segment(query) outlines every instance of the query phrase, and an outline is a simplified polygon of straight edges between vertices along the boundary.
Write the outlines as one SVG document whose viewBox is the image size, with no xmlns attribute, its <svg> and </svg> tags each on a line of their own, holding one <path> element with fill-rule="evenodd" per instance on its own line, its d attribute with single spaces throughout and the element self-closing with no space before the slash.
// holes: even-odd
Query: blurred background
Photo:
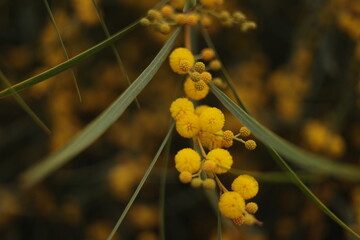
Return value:
<svg viewBox="0 0 360 240">
<path fill-rule="evenodd" d="M 79 101 L 70 71 L 66 71 L 19 93 L 51 130 L 50 136 L 36 125 L 11 96 L 0 100 L 0 240 L 62 239 L 105 240 L 112 229 L 155 154 L 168 129 L 170 117 L 168 109 L 172 100 L 182 95 L 179 77 L 165 64 L 138 98 L 141 108 L 132 104 L 112 127 L 97 141 L 67 164 L 31 189 L 23 190 L 19 188 L 19 178 L 26 169 L 63 145 L 114 101 L 128 86 L 124 74 L 120 69 L 111 48 L 107 48 L 74 68 L 83 100 Z M 257 29 L 244 34 L 238 27 L 222 28 L 216 23 L 208 29 L 224 66 L 228 69 L 241 98 L 257 120 L 282 137 L 309 151 L 328 157 L 340 163 L 360 164 L 360 0 L 278 0 L 274 1 L 256 0 L 226 0 L 223 8 L 231 11 L 237 9 L 243 11 L 249 19 L 257 23 Z M 257 218 L 263 222 L 263 226 L 237 227 L 228 222 L 223 223 L 223 239 L 249 239 L 253 240 L 282 239 L 354 239 L 324 214 L 293 185 L 275 164 L 261 143 L 255 151 L 246 151 L 242 145 L 236 144 L 230 150 L 236 162 L 235 168 L 253 173 L 260 183 L 260 192 L 255 199 L 259 206 Z M 43 1 L 0 0 L 0 68 L 13 84 L 17 83 L 42 72 L 66 60 L 64 53 Z M 166 239 L 216 239 L 217 218 L 207 192 L 179 183 L 172 156 L 180 149 L 189 146 L 189 142 L 175 134 L 172 139 L 167 173 L 165 206 Z M 106 38 L 91 0 L 74 0 L 48 1 L 70 57 L 74 56 L 102 41 Z M 165 159 L 162 155 L 116 235 L 113 239 L 155 240 L 159 238 L 159 189 Z M 312 190 L 338 217 L 360 233 L 360 183 L 325 176 L 312 175 L 294 166 Z M 162 35 L 151 27 L 140 26 L 115 43 L 130 79 L 134 80 L 151 61 L 170 35 Z M 156 0 L 99 0 L 98 5 L 112 35 L 146 14 L 147 10 L 156 5 Z M 222 108 L 226 116 L 225 128 L 237 132 L 241 124 L 210 94 L 202 103 Z M 228 187 L 236 175 L 229 174 L 220 177 Z M 198 50 L 207 46 L 198 31 Z M 183 35 L 176 45 L 183 46 Z M 233 96 L 225 86 L 223 90 Z M 222 77 L 219 72 L 213 75 Z"/>
</svg>

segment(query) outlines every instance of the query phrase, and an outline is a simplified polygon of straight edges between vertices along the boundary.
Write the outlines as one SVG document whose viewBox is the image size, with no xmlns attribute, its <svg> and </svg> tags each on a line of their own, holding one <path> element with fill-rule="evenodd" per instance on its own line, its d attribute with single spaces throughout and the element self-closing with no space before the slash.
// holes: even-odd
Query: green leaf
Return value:
<svg viewBox="0 0 360 240">
<path fill-rule="evenodd" d="M 17 92 L 21 91 L 30 87 L 38 83 L 48 79 L 70 68 L 75 66 L 88 59 L 95 54 L 99 52 L 104 48 L 109 46 L 134 29 L 139 23 L 139 21 L 136 21 L 121 31 L 115 34 L 111 37 L 94 46 L 72 58 L 42 73 L 32 77 L 19 83 L 12 86 L 12 88 Z M 0 92 L 0 99 L 13 94 L 13 90 L 6 88 Z"/>
<path fill-rule="evenodd" d="M 111 47 L 119 66 L 120 70 L 123 74 L 129 86 L 130 84 L 131 86 L 131 82 L 124 65 L 122 59 L 121 61 L 120 55 L 117 49 L 115 44 L 111 44 Z M 103 17 L 101 13 L 98 5 L 96 1 L 98 0 L 92 0 L 93 5 L 95 9 L 100 22 L 104 32 L 107 38 L 110 38 L 110 33 Z M 138 108 L 140 109 L 140 105 L 137 99 L 138 98 L 135 98 L 135 102 Z"/>
<path fill-rule="evenodd" d="M 57 169 L 90 145 L 106 131 L 122 114 L 134 99 L 150 81 L 165 60 L 179 34 L 181 29 L 177 29 L 150 64 L 132 84 L 130 87 L 129 87 L 105 110 L 94 120 L 89 124 L 63 147 L 29 169 L 23 175 L 23 181 L 24 187 L 29 187 L 35 184 Z"/>
<path fill-rule="evenodd" d="M 11 84 L 1 70 L 0 71 L 0 78 L 3 82 L 5 86 L 10 88 L 10 91 L 13 91 L 13 96 L 18 103 L 23 109 L 24 111 L 28 113 L 28 115 L 32 118 L 34 122 L 48 134 L 52 133 L 51 132 L 47 126 L 45 124 L 32 110 L 19 94 L 15 93 L 17 92 L 11 88 Z"/>
<path fill-rule="evenodd" d="M 47 0 L 44 0 L 44 3 L 50 17 L 52 23 L 57 33 L 58 38 L 61 45 L 63 49 L 66 59 L 69 60 L 69 56 L 66 49 L 63 41 L 61 35 L 59 28 L 57 26 L 56 22 L 54 18 Z M 75 74 L 73 70 L 71 68 L 70 72 L 71 71 L 72 76 L 75 87 L 79 98 L 80 103 L 82 100 L 79 88 Z"/>
<path fill-rule="evenodd" d="M 281 157 L 281 156 L 272 149 L 268 147 L 267 147 L 269 152 L 278 165 L 284 170 L 292 181 L 292 182 L 296 184 L 305 195 L 311 200 L 326 214 L 343 228 L 354 236 L 360 239 L 360 236 L 341 220 L 331 211 L 314 195 L 311 191 L 301 180 L 296 174 Z"/>
<path fill-rule="evenodd" d="M 127 213 L 132 205 L 141 189 L 149 175 L 156 162 L 158 158 L 162 152 L 163 149 L 169 140 L 170 137 L 174 127 L 175 123 L 173 122 L 167 134 L 157 152 L 155 156 L 149 166 L 140 182 L 137 187 L 134 193 L 127 204 L 123 212 L 122 213 L 113 229 L 109 235 L 106 239 L 107 240 L 111 240 L 113 236 L 116 232 L 120 226 Z"/>
<path fill-rule="evenodd" d="M 250 175 L 254 177 L 259 181 L 278 184 L 279 183 L 291 183 L 292 181 L 288 176 L 286 173 L 280 172 L 262 172 L 246 171 L 244 170 L 231 168 L 228 173 L 231 173 L 237 176 L 242 174 L 246 174 Z M 297 175 L 302 181 L 307 182 L 319 182 L 321 179 L 321 177 L 317 175 L 303 172 L 299 172 L 301 173 L 296 173 Z"/>
<path fill-rule="evenodd" d="M 337 177 L 353 180 L 360 180 L 360 170 L 358 167 L 337 163 L 326 158 L 305 151 L 300 148 L 276 135 L 256 121 L 256 120 L 249 115 L 237 105 L 219 89 L 211 83 L 210 88 L 215 95 L 230 112 L 252 131 L 253 135 L 255 136 L 266 145 L 272 148 L 290 161 L 313 172 L 328 174 Z"/>
</svg>

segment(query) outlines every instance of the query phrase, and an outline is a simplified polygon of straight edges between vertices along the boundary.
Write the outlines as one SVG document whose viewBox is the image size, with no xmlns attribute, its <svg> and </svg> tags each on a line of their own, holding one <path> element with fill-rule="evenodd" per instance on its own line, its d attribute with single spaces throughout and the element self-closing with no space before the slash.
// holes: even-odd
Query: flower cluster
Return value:
<svg viewBox="0 0 360 240">
<path fill-rule="evenodd" d="M 253 140 L 243 140 L 251 135 L 250 129 L 242 126 L 235 135 L 233 131 L 224 129 L 225 119 L 223 112 L 218 108 L 205 105 L 199 105 L 195 107 L 192 101 L 204 99 L 209 91 L 208 83 L 212 82 L 212 75 L 206 69 L 215 69 L 210 65 L 217 65 L 214 62 L 215 54 L 213 50 L 209 49 L 203 49 L 199 56 L 194 56 L 191 51 L 185 48 L 177 48 L 169 55 L 169 63 L 172 70 L 176 73 L 182 75 L 188 75 L 184 83 L 184 90 L 186 97 L 178 98 L 171 103 L 170 110 L 171 116 L 176 122 L 176 130 L 181 137 L 192 139 L 194 143 L 194 148 L 186 148 L 179 150 L 175 156 L 175 167 L 179 172 L 179 180 L 184 183 L 190 183 L 194 188 L 202 187 L 206 189 L 215 189 L 217 186 L 222 194 L 219 201 L 219 209 L 223 215 L 231 219 L 237 224 L 249 224 L 260 223 L 253 215 L 257 210 L 257 205 L 253 202 L 245 203 L 245 201 L 255 196 L 258 191 L 258 183 L 254 178 L 248 175 L 240 175 L 233 182 L 231 186 L 232 191 L 228 191 L 217 176 L 226 173 L 231 169 L 234 161 L 232 156 L 227 149 L 233 145 L 234 140 L 242 142 L 247 150 L 254 150 L 257 143 Z M 205 62 L 200 62 L 195 60 L 201 58 Z"/>
<path fill-rule="evenodd" d="M 231 27 L 234 25 L 239 25 L 242 31 L 247 31 L 256 28 L 255 22 L 247 20 L 245 14 L 239 11 L 237 11 L 232 14 L 227 11 L 221 10 L 219 9 L 223 4 L 224 0 L 200 0 L 198 4 L 186 12 L 182 12 L 184 7 L 185 1 L 173 0 L 158 10 L 154 9 L 149 10 L 146 17 L 141 19 L 140 22 L 143 26 L 154 26 L 159 31 L 164 34 L 170 33 L 171 26 L 191 25 L 201 24 L 206 27 L 210 27 L 213 23 L 213 19 L 217 19 L 223 27 Z"/>
</svg>

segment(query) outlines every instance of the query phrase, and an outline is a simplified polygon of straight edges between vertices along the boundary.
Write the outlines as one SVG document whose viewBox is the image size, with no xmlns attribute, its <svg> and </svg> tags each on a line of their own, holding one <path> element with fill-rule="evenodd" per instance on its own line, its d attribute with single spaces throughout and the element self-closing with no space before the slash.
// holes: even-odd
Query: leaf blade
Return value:
<svg viewBox="0 0 360 240">
<path fill-rule="evenodd" d="M 333 176 L 344 178 L 351 180 L 360 180 L 360 169 L 357 167 L 343 164 L 339 164 L 329 160 L 327 158 L 310 153 L 303 150 L 293 144 L 288 142 L 270 131 L 259 123 L 236 104 L 220 90 L 212 84 L 209 85 L 214 94 L 233 115 L 237 118 L 247 127 L 251 130 L 254 136 L 255 136 L 265 144 L 272 148 L 281 155 L 285 157 L 290 161 L 309 170 L 317 172 L 330 174 Z"/>
<path fill-rule="evenodd" d="M 117 230 L 120 226 L 131 206 L 135 200 L 142 187 L 150 173 L 162 151 L 165 146 L 169 140 L 175 125 L 173 121 L 169 130 L 157 152 L 149 166 L 140 182 L 137 187 L 121 215 L 118 220 L 113 229 L 109 235 L 106 239 L 107 240 L 111 240 L 113 236 L 116 232 Z"/>
<path fill-rule="evenodd" d="M 281 168 L 287 173 L 289 177 L 295 185 L 297 185 L 300 190 L 311 200 L 326 214 L 337 223 L 345 230 L 349 232 L 351 234 L 359 239 L 360 239 L 360 235 L 358 234 L 334 214 L 331 210 L 326 207 L 326 205 L 321 202 L 316 196 L 301 180 L 297 175 L 288 165 L 282 158 L 279 154 L 272 149 L 268 147 L 267 148 L 269 152 L 272 157 Z"/>
<path fill-rule="evenodd" d="M 63 147 L 29 169 L 23 174 L 22 179 L 24 187 L 30 187 L 38 182 L 86 148 L 105 132 L 121 115 L 140 92 L 150 81 L 165 60 L 179 34 L 181 29 L 177 29 L 150 64 L 130 86 L 105 110 L 95 119 L 73 138 Z"/>
<path fill-rule="evenodd" d="M 140 23 L 137 21 L 115 34 L 111 37 L 103 41 L 81 53 L 73 57 L 54 67 L 39 74 L 14 85 L 11 88 L 18 92 L 28 88 L 38 83 L 48 79 L 72 67 L 77 65 L 86 60 L 106 47 L 110 46 L 112 44 L 131 31 Z M 1 99 L 7 96 L 12 95 L 12 90 L 9 88 L 0 91 L 0 99 Z"/>
</svg>

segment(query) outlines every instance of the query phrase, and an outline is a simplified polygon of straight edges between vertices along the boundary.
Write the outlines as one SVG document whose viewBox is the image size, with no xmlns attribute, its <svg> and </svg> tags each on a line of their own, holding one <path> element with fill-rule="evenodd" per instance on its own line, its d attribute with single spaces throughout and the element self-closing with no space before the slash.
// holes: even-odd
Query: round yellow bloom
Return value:
<svg viewBox="0 0 360 240">
<path fill-rule="evenodd" d="M 182 10 L 184 7 L 186 0 L 170 0 L 170 4 L 176 8 L 180 10 Z"/>
<path fill-rule="evenodd" d="M 175 22 L 180 25 L 184 25 L 186 22 L 186 15 L 181 13 L 177 14 L 175 16 Z"/>
<path fill-rule="evenodd" d="M 206 61 L 208 61 L 214 58 L 215 57 L 215 53 L 213 49 L 209 48 L 206 48 L 202 50 L 201 53 L 202 58 Z"/>
<path fill-rule="evenodd" d="M 198 187 L 202 186 L 203 181 L 202 180 L 201 178 L 195 178 L 191 180 L 191 186 L 195 188 L 200 188 Z"/>
<path fill-rule="evenodd" d="M 160 11 L 164 17 L 168 17 L 168 18 L 172 16 L 174 13 L 174 8 L 173 10 L 172 6 L 168 5 L 164 5 L 160 10 Z"/>
<path fill-rule="evenodd" d="M 247 225 L 251 225 L 255 224 L 256 220 L 256 219 L 253 215 L 249 214 L 247 214 L 244 216 L 243 223 L 243 224 Z"/>
<path fill-rule="evenodd" d="M 187 14 L 186 20 L 186 24 L 190 25 L 191 26 L 197 24 L 198 20 L 199 20 L 199 16 L 196 14 L 189 14 L 188 16 Z"/>
<path fill-rule="evenodd" d="M 237 192 L 246 200 L 254 197 L 258 193 L 259 187 L 258 183 L 255 178 L 249 175 L 244 174 L 237 177 L 233 182 L 231 186 L 231 188 L 232 190 Z"/>
<path fill-rule="evenodd" d="M 218 174 L 221 174 L 227 172 L 231 167 L 233 163 L 233 161 L 232 157 L 228 151 L 224 149 L 218 148 L 211 150 L 207 155 L 206 159 L 214 161 L 217 165 L 214 172 Z"/>
<path fill-rule="evenodd" d="M 256 147 L 257 146 L 255 141 L 253 140 L 247 140 L 245 143 L 245 148 L 249 150 L 254 150 Z"/>
<path fill-rule="evenodd" d="M 245 208 L 248 213 L 252 214 L 256 213 L 258 209 L 258 205 L 254 202 L 250 202 L 248 203 L 247 203 Z"/>
<path fill-rule="evenodd" d="M 215 180 L 210 178 L 207 178 L 207 179 L 203 181 L 203 187 L 208 190 L 212 190 L 215 189 L 216 185 Z"/>
<path fill-rule="evenodd" d="M 216 167 L 216 163 L 214 161 L 210 160 L 206 160 L 203 165 L 202 169 L 206 172 L 210 172 L 211 173 L 215 171 Z"/>
<path fill-rule="evenodd" d="M 176 129 L 177 131 L 182 137 L 187 138 L 191 138 L 197 135 L 199 135 L 198 134 L 200 130 L 199 121 L 199 117 L 195 114 L 190 112 L 185 114 L 184 113 L 181 118 L 176 121 Z"/>
<path fill-rule="evenodd" d="M 187 74 L 187 71 L 193 66 L 195 61 L 193 55 L 190 50 L 189 50 L 185 48 L 175 48 L 177 49 L 173 50 L 169 57 L 169 61 L 171 69 L 175 72 L 179 74 Z"/>
<path fill-rule="evenodd" d="M 189 99 L 185 98 L 179 98 L 172 102 L 172 103 L 170 107 L 171 116 L 176 120 L 177 120 L 183 115 L 186 113 L 190 112 L 193 113 L 194 111 L 194 106 L 192 102 Z"/>
<path fill-rule="evenodd" d="M 195 113 L 195 115 L 196 113 L 199 117 L 201 113 L 206 109 L 211 108 L 209 106 L 205 105 L 201 105 L 197 107 L 196 106 Z"/>
<path fill-rule="evenodd" d="M 185 148 L 181 150 L 175 155 L 175 167 L 179 172 L 183 172 L 186 171 L 190 173 L 194 173 L 198 171 L 200 169 L 201 161 L 200 155 L 194 150 L 190 148 Z"/>
<path fill-rule="evenodd" d="M 200 2 L 203 6 L 211 8 L 214 8 L 219 6 L 223 4 L 223 0 L 200 0 Z"/>
<path fill-rule="evenodd" d="M 184 171 L 180 173 L 179 176 L 179 180 L 183 183 L 190 183 L 192 179 L 192 175 L 191 173 L 187 171 Z"/>
<path fill-rule="evenodd" d="M 246 127 L 241 127 L 239 131 L 240 135 L 240 136 L 244 137 L 248 137 L 251 133 L 251 131 Z"/>
<path fill-rule="evenodd" d="M 217 132 L 216 131 L 215 136 L 213 133 L 203 132 L 200 133 L 199 136 L 200 141 L 203 146 L 210 150 L 217 148 L 221 148 L 222 146 L 222 137 L 216 135 L 222 135 L 223 132 L 221 130 Z"/>
<path fill-rule="evenodd" d="M 221 69 L 222 65 L 220 61 L 218 60 L 212 60 L 209 65 L 209 68 L 214 71 L 217 71 Z"/>
<path fill-rule="evenodd" d="M 187 78 L 185 82 L 184 83 L 184 91 L 187 97 L 194 100 L 200 100 L 206 97 L 209 91 L 209 87 L 205 84 L 203 89 L 200 91 L 197 90 L 194 85 L 195 83 L 190 79 L 192 78 Z"/>
<path fill-rule="evenodd" d="M 201 130 L 212 133 L 214 133 L 222 129 L 224 125 L 225 121 L 225 118 L 223 113 L 218 108 L 212 107 L 207 109 L 206 109 L 201 113 L 199 117 L 200 119 L 200 124 Z"/>
<path fill-rule="evenodd" d="M 226 217 L 233 219 L 239 218 L 243 216 L 243 214 L 245 207 L 245 202 L 241 195 L 236 192 L 230 191 L 221 195 L 220 199 L 218 204 L 220 212 Z"/>
<path fill-rule="evenodd" d="M 212 76 L 211 73 L 210 73 L 206 71 L 205 71 L 201 73 L 200 76 L 200 80 L 202 80 L 206 83 L 208 83 L 212 80 Z"/>
<path fill-rule="evenodd" d="M 204 63 L 202 62 L 196 62 L 194 66 L 194 70 L 199 73 L 201 73 L 205 71 L 206 69 L 206 67 Z"/>
</svg>

